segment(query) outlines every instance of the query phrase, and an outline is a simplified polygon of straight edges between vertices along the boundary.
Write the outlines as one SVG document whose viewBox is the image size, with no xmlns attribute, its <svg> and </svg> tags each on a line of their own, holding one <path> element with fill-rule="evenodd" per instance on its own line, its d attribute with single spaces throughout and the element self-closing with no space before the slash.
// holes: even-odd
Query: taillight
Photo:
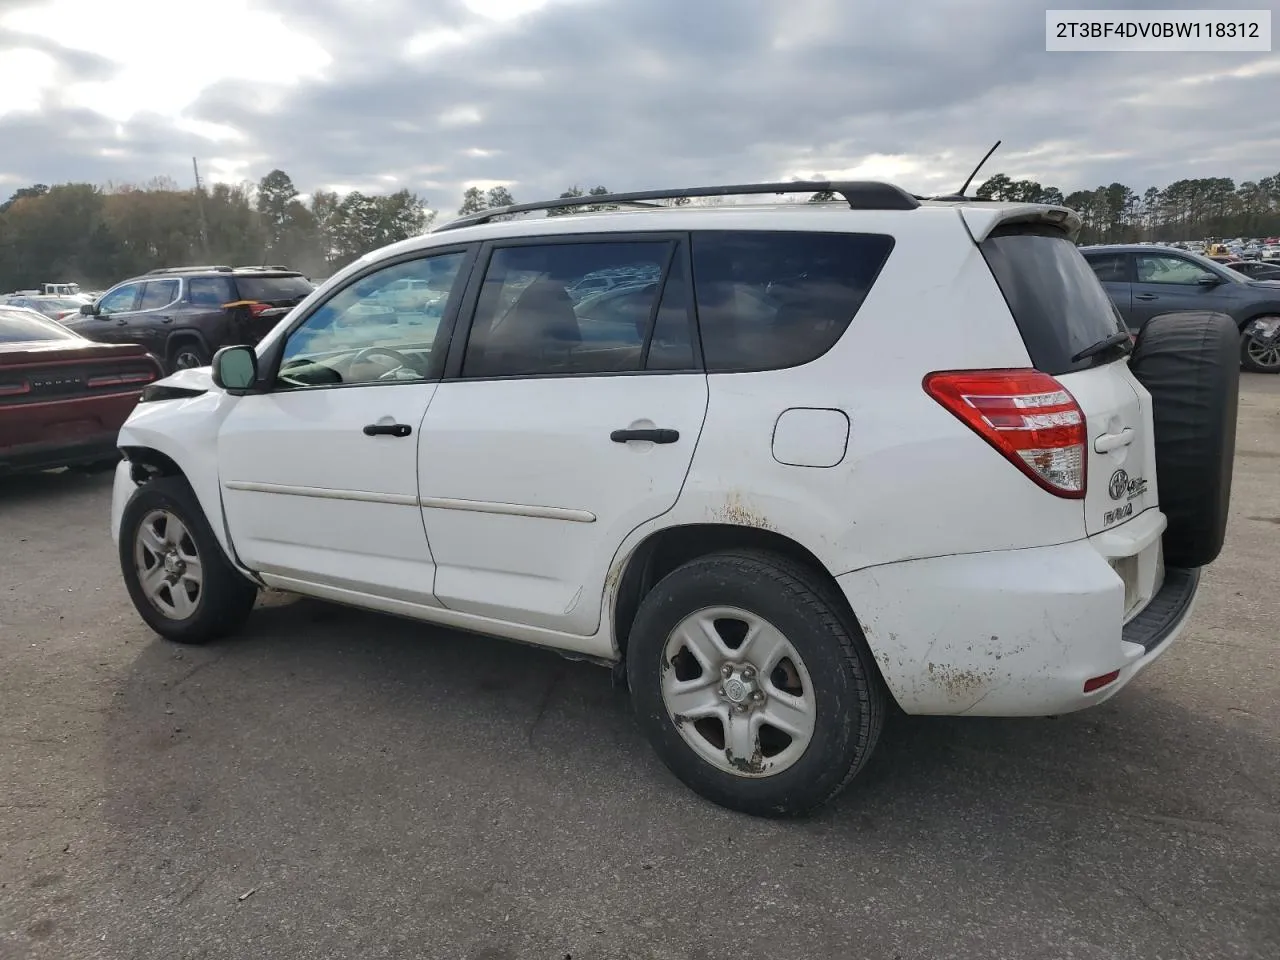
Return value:
<svg viewBox="0 0 1280 960">
<path fill-rule="evenodd" d="M 154 374 L 147 372 L 114 374 L 90 377 L 87 382 L 87 387 L 94 388 L 109 386 L 117 386 L 152 382 L 155 378 Z"/>
<path fill-rule="evenodd" d="M 1084 414 L 1072 395 L 1053 377 L 1040 371 L 1019 369 L 937 372 L 924 377 L 925 391 L 980 436 L 1041 487 L 1063 498 L 1083 498 L 1086 490 L 1087 432 Z"/>
<path fill-rule="evenodd" d="M 0 383 L 0 397 L 23 395 L 30 392 L 31 388 L 29 382 L 24 380 L 14 383 Z"/>
<path fill-rule="evenodd" d="M 257 318 L 265 312 L 274 308 L 271 305 L 266 303 L 255 302 L 248 304 L 249 313 L 252 317 Z"/>
</svg>

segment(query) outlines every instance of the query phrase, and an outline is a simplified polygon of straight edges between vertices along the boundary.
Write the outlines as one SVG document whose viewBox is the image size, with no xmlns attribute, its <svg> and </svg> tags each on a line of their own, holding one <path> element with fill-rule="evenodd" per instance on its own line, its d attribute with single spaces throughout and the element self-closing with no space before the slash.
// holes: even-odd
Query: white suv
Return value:
<svg viewBox="0 0 1280 960">
<path fill-rule="evenodd" d="M 797 183 L 655 191 L 590 199 L 633 210 L 546 217 L 517 216 L 574 205 L 569 199 L 484 212 L 368 255 L 325 282 L 255 347 L 224 347 L 210 368 L 183 371 L 152 387 L 120 433 L 112 522 L 126 584 L 141 616 L 165 638 L 198 644 L 237 628 L 264 586 L 539 645 L 615 667 L 656 750 L 680 779 L 715 802 L 764 816 L 805 813 L 834 796 L 869 759 L 891 703 L 912 714 L 1016 716 L 1066 713 L 1107 700 L 1163 652 L 1187 621 L 1201 567 L 1221 549 L 1234 439 L 1237 332 L 1214 314 L 1156 318 L 1133 346 L 1104 290 L 1071 241 L 1079 222 L 1066 208 L 917 197 L 882 183 Z M 374 318 L 359 307 L 381 291 L 428 278 L 447 297 L 440 321 Z M 673 197 L 832 191 L 834 202 L 653 207 Z M 635 279 L 576 302 L 567 292 L 619 274 Z"/>
</svg>

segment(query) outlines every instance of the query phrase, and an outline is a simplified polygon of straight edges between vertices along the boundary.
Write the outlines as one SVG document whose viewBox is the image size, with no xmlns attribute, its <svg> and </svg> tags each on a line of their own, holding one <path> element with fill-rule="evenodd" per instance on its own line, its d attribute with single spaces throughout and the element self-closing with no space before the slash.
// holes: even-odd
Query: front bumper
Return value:
<svg viewBox="0 0 1280 960">
<path fill-rule="evenodd" d="M 1168 649 L 1189 620 L 1199 582 L 1199 571 L 1161 568 L 1160 537 L 1167 523 L 1154 508 L 1119 527 L 1089 539 L 1048 547 L 922 559 L 871 568 L 837 578 L 858 617 L 888 687 L 905 712 L 912 714 L 995 716 L 1045 716 L 1076 711 L 1108 700 Z M 1115 672 L 1117 678 L 1087 693 L 1085 682 Z"/>
</svg>

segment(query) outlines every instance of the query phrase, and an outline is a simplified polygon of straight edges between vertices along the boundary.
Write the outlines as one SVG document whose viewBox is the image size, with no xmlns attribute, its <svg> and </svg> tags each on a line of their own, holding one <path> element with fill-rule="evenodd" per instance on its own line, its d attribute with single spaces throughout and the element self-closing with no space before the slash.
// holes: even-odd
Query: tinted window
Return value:
<svg viewBox="0 0 1280 960">
<path fill-rule="evenodd" d="M 138 309 L 145 310 L 154 309 L 166 306 L 171 303 L 177 298 L 179 291 L 179 281 L 175 279 L 160 280 L 144 283 L 142 297 Z"/>
<path fill-rule="evenodd" d="M 221 308 L 225 303 L 233 302 L 237 297 L 229 279 L 220 277 L 196 277 L 188 280 L 188 301 L 194 305 L 204 307 Z"/>
<path fill-rule="evenodd" d="M 462 374 L 466 376 L 494 376 L 623 372 L 640 370 L 650 323 L 659 298 L 661 279 L 674 245 L 666 241 L 594 242 L 505 247 L 495 250 L 487 268 L 465 354 Z"/>
<path fill-rule="evenodd" d="M 893 238 L 879 235 L 797 232 L 704 232 L 693 236 L 694 288 L 705 363 L 709 371 L 741 371 L 777 369 L 810 362 L 831 348 L 850 324 L 893 248 Z"/>
<path fill-rule="evenodd" d="M 239 277 L 235 278 L 241 298 L 276 303 L 286 302 L 293 303 L 307 297 L 315 287 L 302 276 L 263 277 Z"/>
<path fill-rule="evenodd" d="M 1014 230 L 993 235 L 983 243 L 981 249 L 1006 300 L 1035 368 L 1054 375 L 1088 367 L 1094 360 L 1071 361 L 1080 350 L 1124 329 L 1116 307 L 1076 246 L 1061 234 Z"/>
<path fill-rule="evenodd" d="M 1159 283 L 1183 285 L 1195 285 L 1202 279 L 1216 279 L 1216 275 L 1205 268 L 1181 257 L 1138 254 L 1136 258 L 1136 273 L 1138 282 L 1147 283 Z"/>
<path fill-rule="evenodd" d="M 279 376 L 281 386 L 289 387 L 423 380 L 431 374 L 431 361 L 441 319 L 466 254 L 460 252 L 397 263 L 357 280 L 320 305 L 286 340 Z M 417 295 L 410 300 L 403 297 L 405 279 L 424 281 L 410 287 Z"/>
<path fill-rule="evenodd" d="M 1105 282 L 1128 282 L 1127 263 L 1127 255 L 1123 253 L 1111 253 L 1109 254 L 1086 254 L 1086 260 L 1100 281 Z"/>
<path fill-rule="evenodd" d="M 106 294 L 99 302 L 98 307 L 101 314 L 119 313 L 133 310 L 140 284 L 127 284 Z"/>
<path fill-rule="evenodd" d="M 646 357 L 645 369 L 662 370 L 676 370 L 691 369 L 696 366 L 696 358 L 693 345 L 691 307 L 685 257 L 682 249 L 675 254 L 670 272 L 664 283 L 663 294 L 656 318 Z"/>
<path fill-rule="evenodd" d="M 0 308 L 0 343 L 9 343 L 60 340 L 77 340 L 82 339 L 54 322 L 32 314 L 19 311 Z"/>
</svg>

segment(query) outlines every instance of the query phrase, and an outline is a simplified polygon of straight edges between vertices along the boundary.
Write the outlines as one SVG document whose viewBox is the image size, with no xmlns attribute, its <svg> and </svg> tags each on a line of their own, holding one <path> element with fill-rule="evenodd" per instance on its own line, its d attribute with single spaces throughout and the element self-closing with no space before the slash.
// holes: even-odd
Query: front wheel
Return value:
<svg viewBox="0 0 1280 960">
<path fill-rule="evenodd" d="M 1280 317 L 1261 317 L 1251 322 L 1246 328 L 1241 340 L 1241 364 L 1245 370 L 1261 373 L 1280 373 L 1280 328 Z"/>
<path fill-rule="evenodd" d="M 119 544 L 119 557 L 125 585 L 139 614 L 156 633 L 178 643 L 201 644 L 228 634 L 240 626 L 253 608 L 258 588 L 236 570 L 226 558 L 190 486 L 180 477 L 165 477 L 148 481 L 133 494 L 123 511 Z"/>
<path fill-rule="evenodd" d="M 806 568 L 774 553 L 740 552 L 707 555 L 666 575 L 644 598 L 631 632 L 627 656 L 633 703 L 640 722 L 656 752 L 677 777 L 696 792 L 725 807 L 760 816 L 796 816 L 810 812 L 836 796 L 868 760 L 879 737 L 885 711 L 885 692 L 860 630 L 840 608 L 828 584 Z"/>
</svg>

